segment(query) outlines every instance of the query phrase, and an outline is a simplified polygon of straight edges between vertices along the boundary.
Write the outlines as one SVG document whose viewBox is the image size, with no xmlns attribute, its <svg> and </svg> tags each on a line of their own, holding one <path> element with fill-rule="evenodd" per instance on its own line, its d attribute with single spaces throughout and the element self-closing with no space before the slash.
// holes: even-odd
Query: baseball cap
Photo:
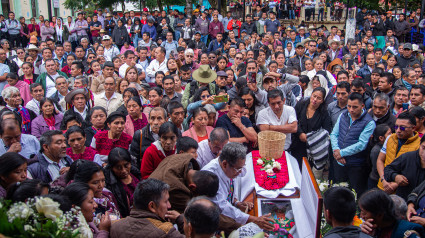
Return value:
<svg viewBox="0 0 425 238">
<path fill-rule="evenodd" d="M 228 77 L 228 75 L 223 71 L 218 71 L 217 74 L 217 76 Z"/>
<path fill-rule="evenodd" d="M 408 49 L 412 50 L 413 48 L 412 49 L 412 44 L 410 43 L 405 43 L 403 47 L 403 49 Z"/>
<path fill-rule="evenodd" d="M 109 35 L 105 35 L 102 37 L 102 41 L 105 40 L 110 40 L 111 39 Z"/>
<path fill-rule="evenodd" d="M 195 34 L 196 35 L 197 34 L 201 34 L 200 31 L 196 31 Z"/>
<path fill-rule="evenodd" d="M 297 43 L 296 48 L 301 47 L 305 48 L 304 47 L 304 44 L 302 42 L 298 42 L 300 43 Z"/>
</svg>

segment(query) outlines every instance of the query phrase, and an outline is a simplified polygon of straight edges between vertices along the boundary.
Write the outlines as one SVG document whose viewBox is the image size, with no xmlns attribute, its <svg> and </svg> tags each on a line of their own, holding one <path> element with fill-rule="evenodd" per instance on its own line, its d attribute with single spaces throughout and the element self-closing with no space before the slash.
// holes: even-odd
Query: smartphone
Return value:
<svg viewBox="0 0 425 238">
<path fill-rule="evenodd" d="M 228 96 L 229 95 L 222 95 L 218 96 L 215 96 L 213 102 L 216 103 L 228 102 L 229 101 Z"/>
<path fill-rule="evenodd" d="M 341 166 L 345 166 L 345 165 L 338 161 L 336 162 Z"/>
<path fill-rule="evenodd" d="M 409 104 L 407 103 L 403 103 L 402 105 L 403 111 L 406 110 L 410 109 L 409 108 Z"/>
<path fill-rule="evenodd" d="M 353 70 L 354 60 L 355 59 L 348 59 L 348 68 L 349 70 Z"/>
<path fill-rule="evenodd" d="M 252 83 L 256 84 L 257 83 L 256 81 L 256 77 L 257 73 L 255 72 L 249 72 L 247 77 L 247 81 L 248 83 Z"/>
</svg>

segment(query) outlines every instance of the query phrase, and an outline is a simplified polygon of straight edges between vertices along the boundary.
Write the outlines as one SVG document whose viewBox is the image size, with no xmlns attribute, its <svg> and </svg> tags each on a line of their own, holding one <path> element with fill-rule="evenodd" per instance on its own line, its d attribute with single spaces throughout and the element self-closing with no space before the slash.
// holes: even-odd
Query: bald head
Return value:
<svg viewBox="0 0 425 238">
<path fill-rule="evenodd" d="M 189 202 L 187 207 L 184 213 L 184 217 L 188 226 L 192 228 L 191 231 L 193 232 L 190 234 L 186 234 L 186 236 L 191 237 L 195 237 L 198 235 L 205 235 L 212 236 L 218 228 L 219 221 L 220 211 L 217 205 L 210 201 L 208 198 L 202 196 L 200 197 L 195 197 Z"/>
</svg>

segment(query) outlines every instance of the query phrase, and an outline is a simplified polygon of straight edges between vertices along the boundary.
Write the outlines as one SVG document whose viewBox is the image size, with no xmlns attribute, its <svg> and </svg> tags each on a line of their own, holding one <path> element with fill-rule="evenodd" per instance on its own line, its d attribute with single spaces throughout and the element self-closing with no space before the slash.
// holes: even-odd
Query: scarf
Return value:
<svg viewBox="0 0 425 238">
<path fill-rule="evenodd" d="M 404 86 L 410 91 L 412 87 L 412 85 L 406 81 L 402 78 L 401 77 Z"/>
<path fill-rule="evenodd" d="M 49 118 L 44 117 L 45 121 L 49 128 L 49 130 L 55 130 L 55 117 L 53 116 Z"/>
<path fill-rule="evenodd" d="M 58 41 L 62 42 L 63 26 L 62 21 L 59 17 L 60 23 L 60 25 L 56 24 L 55 29 L 56 29 L 57 41 Z"/>
<path fill-rule="evenodd" d="M 17 113 L 19 113 L 22 119 L 22 133 L 26 134 L 30 134 L 31 132 L 31 120 L 30 115 L 28 111 L 25 107 L 19 106 L 19 108 L 13 108 L 7 107 L 11 110 Z"/>
</svg>

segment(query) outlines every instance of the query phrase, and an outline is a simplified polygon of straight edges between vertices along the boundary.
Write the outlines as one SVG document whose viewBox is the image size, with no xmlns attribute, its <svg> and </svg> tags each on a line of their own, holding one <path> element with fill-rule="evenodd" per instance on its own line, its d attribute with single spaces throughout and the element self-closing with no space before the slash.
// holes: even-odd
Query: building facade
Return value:
<svg viewBox="0 0 425 238">
<path fill-rule="evenodd" d="M 72 14 L 71 10 L 65 8 L 63 4 L 66 0 L 1 0 L 0 10 L 7 19 L 8 12 L 13 11 L 17 19 L 18 19 L 22 16 L 26 18 L 27 22 L 32 17 L 38 18 L 38 16 L 43 15 L 45 19 L 49 18 L 49 19 L 53 16 L 57 16 L 64 18 Z"/>
</svg>

